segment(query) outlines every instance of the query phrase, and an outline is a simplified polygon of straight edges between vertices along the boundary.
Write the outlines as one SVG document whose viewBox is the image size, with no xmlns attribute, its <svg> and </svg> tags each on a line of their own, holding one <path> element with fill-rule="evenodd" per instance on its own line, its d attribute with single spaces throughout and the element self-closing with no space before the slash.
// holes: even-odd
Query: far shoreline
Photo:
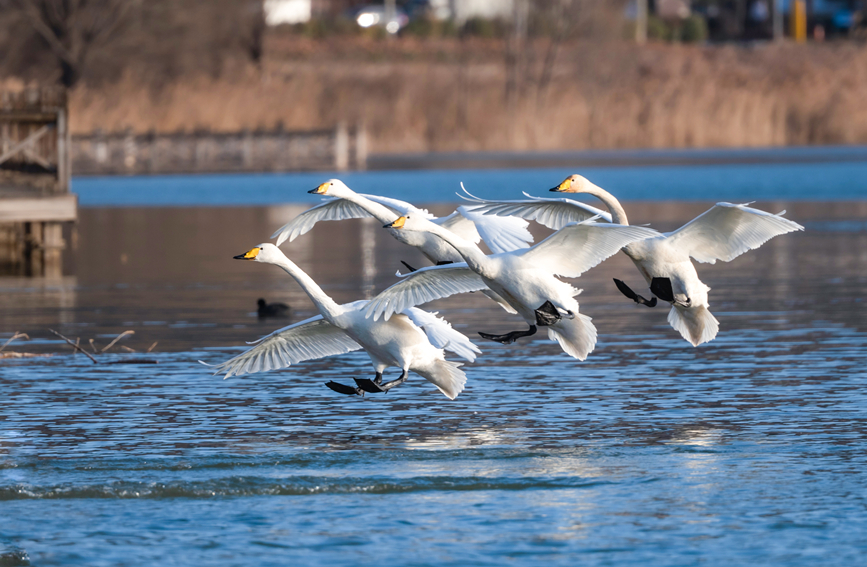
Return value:
<svg viewBox="0 0 867 567">
<path fill-rule="evenodd" d="M 530 152 L 518 151 L 391 153 L 370 154 L 367 160 L 367 169 L 377 171 L 408 170 L 546 168 L 557 167 L 619 167 L 642 166 L 709 165 L 815 163 L 850 162 L 867 161 L 867 145 L 835 145 L 831 146 L 790 146 L 722 148 L 640 149 L 557 151 Z"/>
</svg>

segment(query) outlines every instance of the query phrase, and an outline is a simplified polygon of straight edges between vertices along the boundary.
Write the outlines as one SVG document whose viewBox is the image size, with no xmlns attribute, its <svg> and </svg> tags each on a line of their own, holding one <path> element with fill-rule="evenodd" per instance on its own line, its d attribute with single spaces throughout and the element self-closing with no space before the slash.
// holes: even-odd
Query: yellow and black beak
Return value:
<svg viewBox="0 0 867 567">
<path fill-rule="evenodd" d="M 572 181 L 572 177 L 567 178 L 556 187 L 550 189 L 551 192 L 568 192 L 571 187 Z"/>
<path fill-rule="evenodd" d="M 256 247 L 243 254 L 234 256 L 233 259 L 248 260 L 254 260 L 262 249 L 258 247 Z"/>
<path fill-rule="evenodd" d="M 330 186 L 330 182 L 326 182 L 311 190 L 307 193 L 314 194 L 326 194 L 329 186 Z"/>
<path fill-rule="evenodd" d="M 388 228 L 401 229 L 404 225 L 407 220 L 405 216 L 402 216 L 397 219 L 391 223 L 384 225 L 383 224 L 383 228 Z"/>
</svg>

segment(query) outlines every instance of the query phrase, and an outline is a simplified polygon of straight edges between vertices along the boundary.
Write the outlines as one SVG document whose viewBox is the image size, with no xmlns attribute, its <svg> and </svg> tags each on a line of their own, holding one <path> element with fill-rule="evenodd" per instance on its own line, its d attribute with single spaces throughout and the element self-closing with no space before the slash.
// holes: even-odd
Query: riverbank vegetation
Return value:
<svg viewBox="0 0 867 567">
<path fill-rule="evenodd" d="M 72 132 L 113 131 L 157 132 L 328 128 L 339 122 L 366 126 L 371 152 L 705 147 L 867 143 L 867 46 L 855 41 L 802 44 L 790 42 L 712 45 L 651 42 L 640 46 L 622 38 L 622 21 L 602 12 L 517 39 L 497 28 L 481 26 L 453 33 L 416 31 L 393 39 L 374 33 L 327 33 L 312 26 L 270 28 L 256 32 L 253 24 L 226 26 L 225 21 L 256 21 L 247 11 L 217 16 L 200 2 L 182 0 L 191 5 L 188 14 L 174 14 L 168 27 L 156 24 L 160 2 L 144 3 L 152 10 L 145 22 L 120 24 L 86 55 L 70 94 Z M 7 89 L 29 82 L 59 80 L 54 51 L 36 48 L 41 40 L 32 34 L 24 38 L 10 34 L 8 25 L 0 44 L 33 48 L 33 53 L 16 51 L 0 65 Z"/>
</svg>

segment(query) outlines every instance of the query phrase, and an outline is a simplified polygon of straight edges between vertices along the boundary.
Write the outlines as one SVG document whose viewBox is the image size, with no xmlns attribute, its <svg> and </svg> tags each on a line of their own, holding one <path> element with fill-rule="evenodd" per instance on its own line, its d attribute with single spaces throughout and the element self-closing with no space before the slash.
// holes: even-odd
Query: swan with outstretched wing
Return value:
<svg viewBox="0 0 867 567">
<path fill-rule="evenodd" d="M 700 280 L 691 259 L 705 263 L 714 263 L 718 260 L 730 261 L 748 251 L 757 248 L 775 236 L 804 229 L 800 225 L 781 216 L 785 213 L 773 214 L 741 204 L 717 203 L 714 207 L 677 230 L 624 246 L 623 252 L 631 258 L 649 285 L 653 297 L 647 299 L 636 293 L 623 281 L 615 279 L 615 284 L 622 293 L 637 303 L 651 307 L 655 306 L 658 298 L 671 303 L 668 320 L 672 327 L 694 346 L 710 341 L 718 334 L 719 324 L 708 308 L 709 287 Z M 469 196 L 479 212 L 496 215 L 508 214 L 532 220 L 556 230 L 564 223 L 578 221 L 597 209 L 570 199 L 546 199 L 533 197 L 525 201 L 488 201 Z M 572 175 L 550 191 L 564 193 L 585 193 L 599 198 L 610 210 L 609 221 L 620 224 L 629 224 L 625 210 L 613 195 L 579 175 Z"/>
<path fill-rule="evenodd" d="M 434 314 L 412 307 L 403 310 L 390 319 L 377 321 L 365 317 L 368 300 L 338 305 L 305 273 L 272 244 L 262 244 L 235 258 L 277 265 L 295 279 L 320 311 L 320 315 L 280 329 L 255 342 L 253 347 L 241 354 L 216 366 L 216 373 L 227 377 L 284 368 L 305 361 L 346 353 L 362 349 L 368 353 L 375 370 L 375 379 L 355 379 L 355 387 L 331 381 L 326 386 L 337 392 L 350 395 L 385 392 L 406 381 L 409 370 L 417 373 L 432 383 L 448 398 L 453 399 L 464 389 L 466 377 L 459 364 L 445 359 L 443 350 L 450 351 L 472 363 L 480 351 L 467 337 L 452 328 L 448 322 Z M 383 371 L 390 367 L 399 367 L 403 372 L 398 379 L 382 383 Z"/>
<path fill-rule="evenodd" d="M 507 344 L 536 333 L 539 326 L 547 327 L 549 338 L 557 342 L 567 354 L 583 361 L 593 349 L 596 341 L 596 330 L 589 317 L 579 313 L 575 297 L 580 291 L 555 276 L 577 277 L 630 243 L 659 234 L 651 229 L 598 223 L 592 220 L 565 226 L 545 240 L 528 249 L 486 256 L 459 237 L 422 217 L 410 214 L 384 226 L 394 230 L 430 233 L 444 240 L 461 253 L 465 262 L 425 268 L 412 273 L 371 300 L 365 311 L 374 320 L 389 317 L 409 307 L 455 294 L 489 288 L 506 301 L 530 325 L 528 330 L 500 334 L 478 333 L 484 338 Z"/>
</svg>

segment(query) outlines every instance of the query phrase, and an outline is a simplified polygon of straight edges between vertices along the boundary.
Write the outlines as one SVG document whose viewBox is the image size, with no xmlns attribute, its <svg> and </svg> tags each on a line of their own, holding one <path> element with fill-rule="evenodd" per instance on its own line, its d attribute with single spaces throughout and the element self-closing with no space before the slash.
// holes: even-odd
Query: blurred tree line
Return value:
<svg viewBox="0 0 867 567">
<path fill-rule="evenodd" d="M 0 0 L 0 76 L 14 76 L 45 83 L 56 82 L 71 88 L 84 79 L 91 86 L 116 80 L 125 73 L 134 73 L 142 82 L 159 86 L 183 76 L 204 73 L 217 79 L 234 61 L 261 65 L 265 52 L 266 34 L 298 36 L 318 40 L 361 34 L 385 38 L 384 30 L 364 30 L 351 19 L 352 8 L 369 2 L 360 0 L 330 0 L 322 2 L 311 23 L 266 29 L 262 0 Z M 475 37 L 501 40 L 511 74 L 519 75 L 527 38 L 546 37 L 552 39 L 544 58 L 552 63 L 560 43 L 573 37 L 621 36 L 624 0 L 515 0 L 513 18 L 497 20 L 471 19 L 459 25 L 452 21 L 438 21 L 417 10 L 412 21 L 400 34 L 419 38 L 454 38 Z"/>
<path fill-rule="evenodd" d="M 0 0 L 0 73 L 43 82 L 58 82 L 68 87 L 74 86 L 84 77 L 92 83 L 115 80 L 124 72 L 133 71 L 152 81 L 169 81 L 191 71 L 204 71 L 215 76 L 220 74 L 227 58 L 246 58 L 257 64 L 261 61 L 265 28 L 262 2 L 253 0 Z"/>
</svg>

